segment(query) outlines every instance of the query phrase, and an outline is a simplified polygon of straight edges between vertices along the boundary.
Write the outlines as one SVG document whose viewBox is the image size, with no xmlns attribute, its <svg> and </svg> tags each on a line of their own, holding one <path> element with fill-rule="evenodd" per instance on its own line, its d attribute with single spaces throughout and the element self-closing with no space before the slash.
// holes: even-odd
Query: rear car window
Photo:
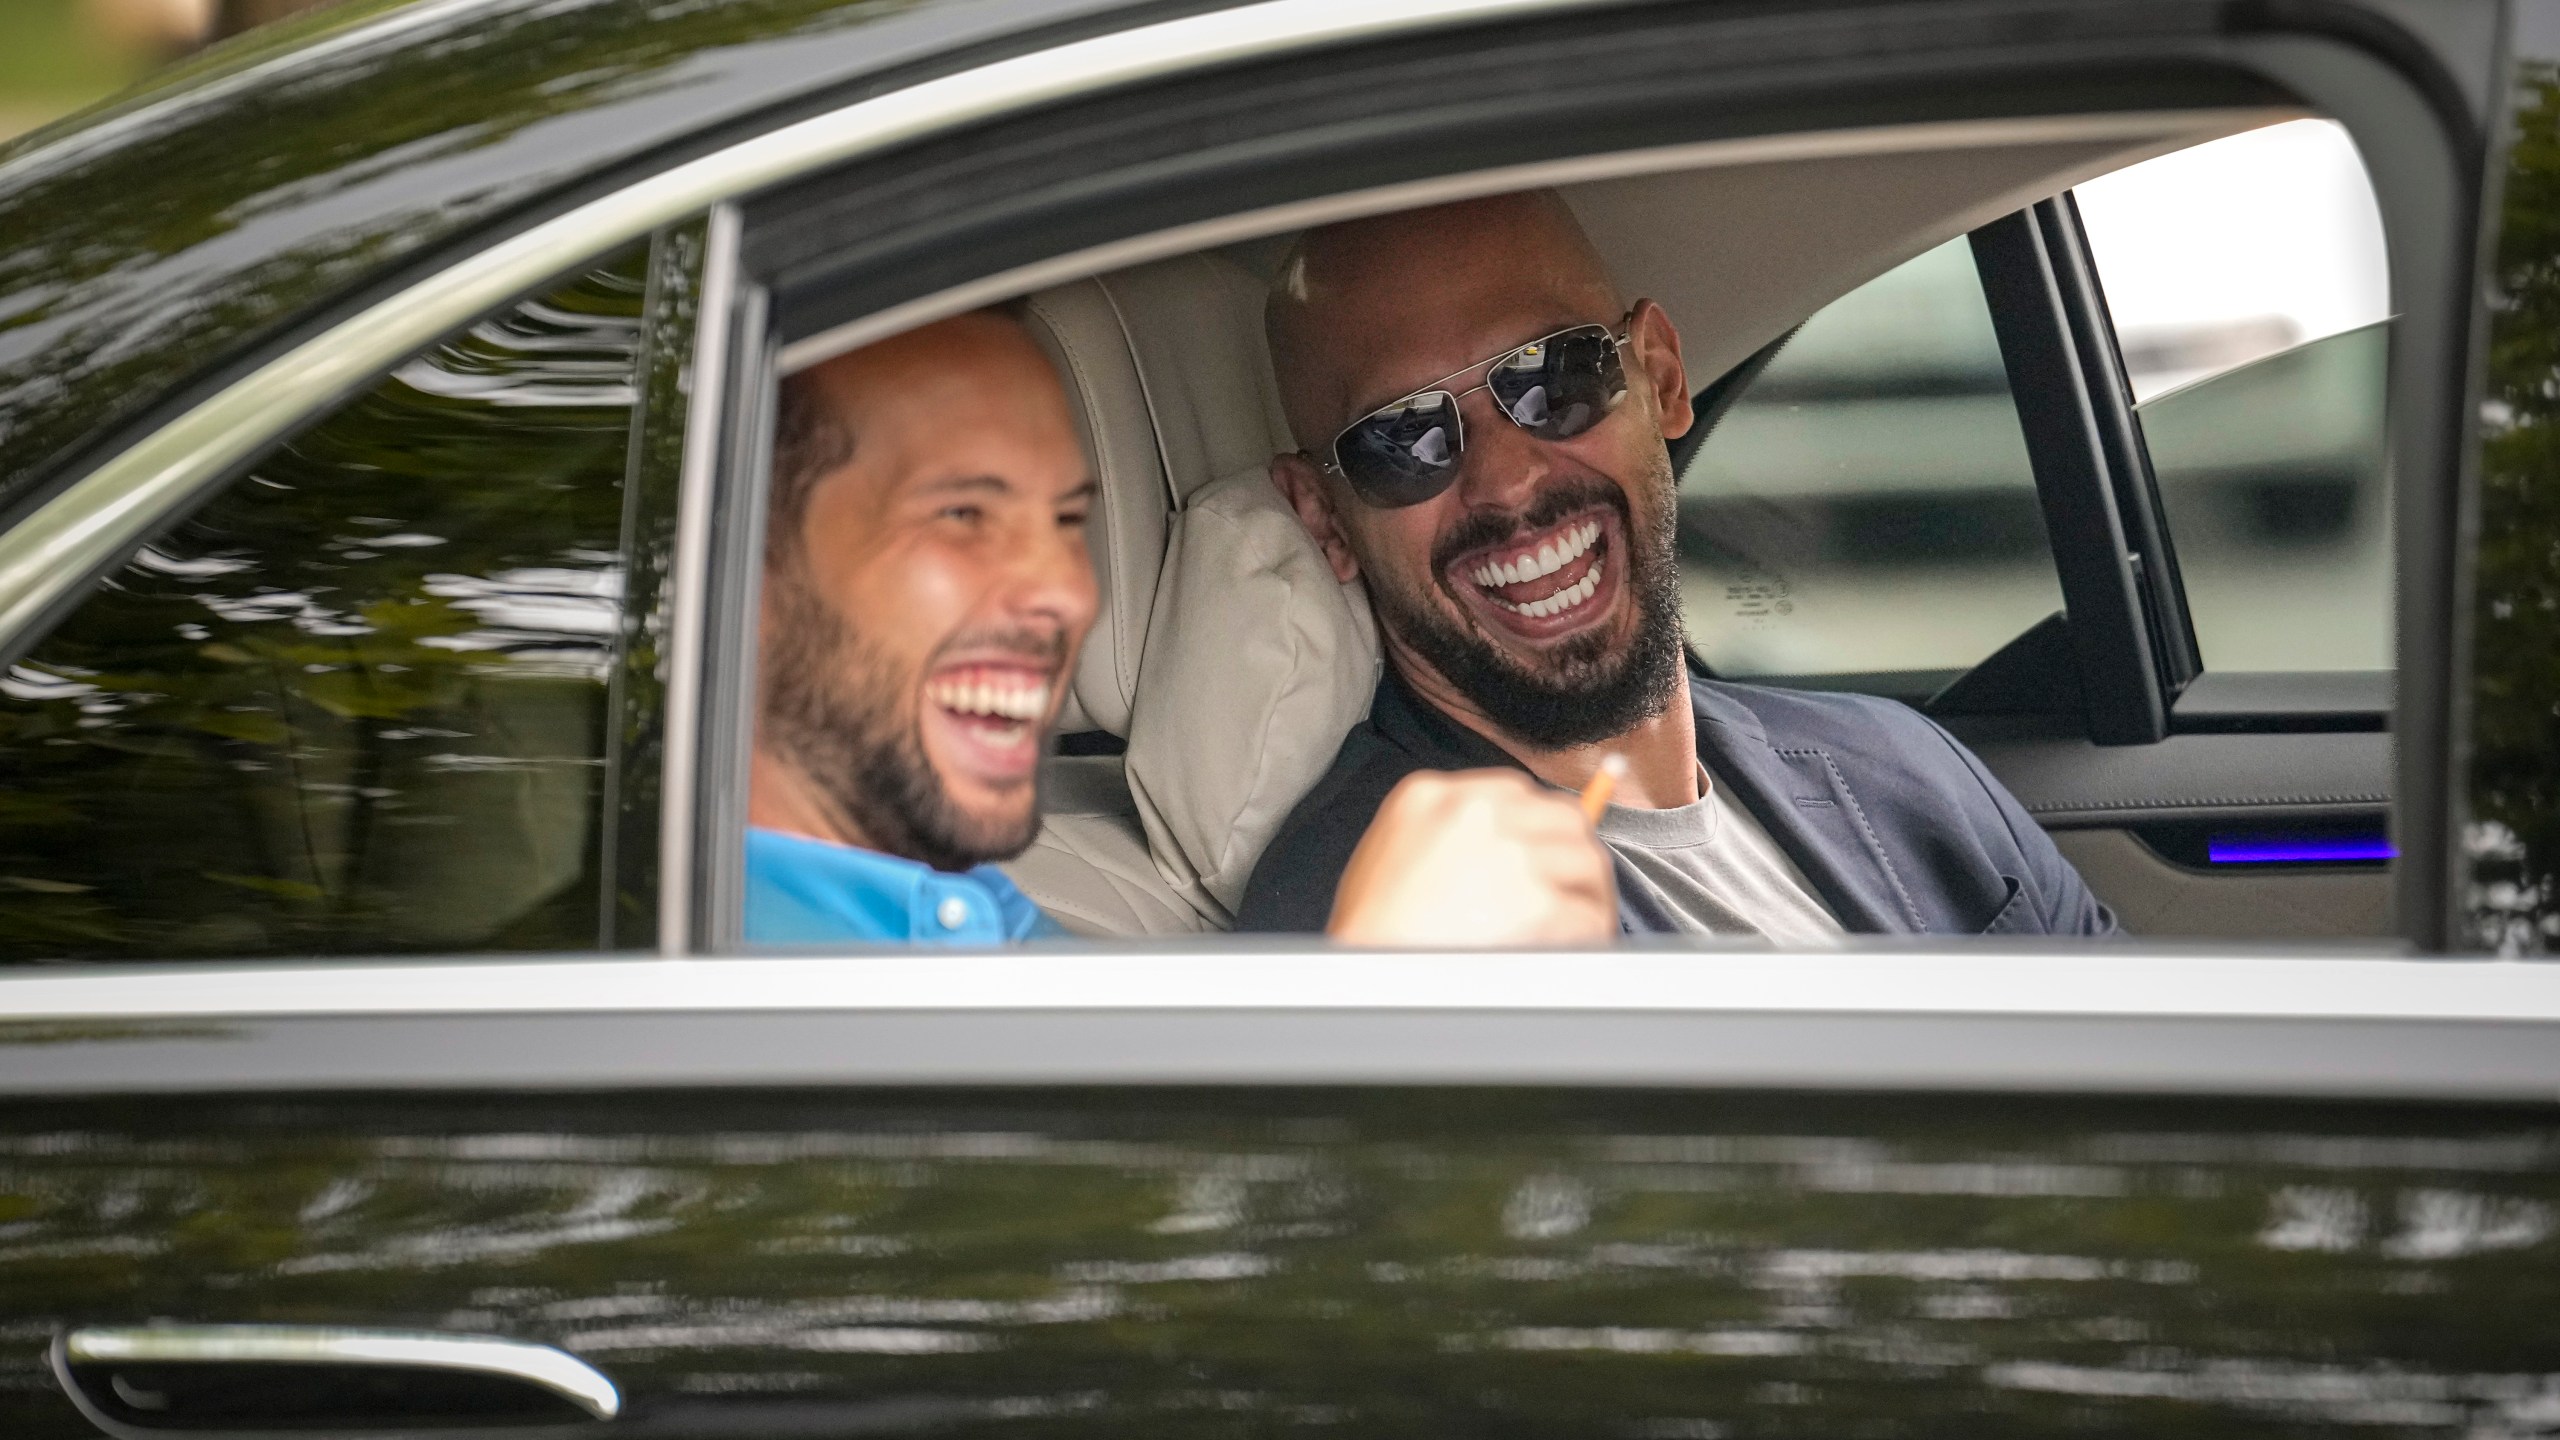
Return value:
<svg viewBox="0 0 2560 1440">
<path fill-rule="evenodd" d="M 2030 462 L 1969 243 L 1959 237 L 1889 271 L 1810 316 L 1716 418 L 1680 475 L 1681 545 L 1688 635 L 1702 657 L 1722 676 L 1815 679 L 1923 696 L 2063 606 Z"/>
<path fill-rule="evenodd" d="M 597 941 L 606 697 L 622 618 L 623 496 L 635 405 L 647 254 L 644 248 L 452 337 L 289 442 L 117 570 L 0 683 L 0 960 L 129 959 L 592 947 Z"/>
<path fill-rule="evenodd" d="M 2074 192 L 2123 351 L 2205 668 L 2250 671 L 2382 670 L 2392 666 L 2391 495 L 2383 445 L 2390 302 L 2383 231 L 2373 190 L 2353 143 L 2336 122 L 2307 120 L 2267 127 L 2163 156 L 2082 185 Z"/>
</svg>

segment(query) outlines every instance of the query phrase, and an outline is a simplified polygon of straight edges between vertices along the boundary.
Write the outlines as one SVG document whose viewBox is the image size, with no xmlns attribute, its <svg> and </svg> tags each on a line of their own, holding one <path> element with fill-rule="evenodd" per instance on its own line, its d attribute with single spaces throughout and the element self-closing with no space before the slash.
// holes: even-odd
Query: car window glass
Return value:
<svg viewBox="0 0 2560 1440">
<path fill-rule="evenodd" d="M 2350 138 L 2332 121 L 2298 121 L 2233 136 L 2140 164 L 2077 187 L 2076 197 L 2123 353 L 2206 668 L 2225 670 L 2387 669 L 2391 662 L 2390 534 L 2382 426 L 2389 305 L 2383 236 L 2373 192 Z"/>
<path fill-rule="evenodd" d="M 585 948 L 596 944 L 605 701 L 621 614 L 623 496 L 638 360 L 646 252 L 627 257 L 452 337 L 255 464 L 247 474 L 123 565 L 0 683 L 0 959 L 310 955 L 428 950 Z"/>
<path fill-rule="evenodd" d="M 1969 244 L 1958 238 L 1896 268 L 1812 315 L 1745 386 L 1699 445 L 1680 476 L 1681 546 L 1688 636 L 1710 666 L 1728 677 L 1817 677 L 1921 696 L 2062 607 L 2029 460 Z"/>
</svg>

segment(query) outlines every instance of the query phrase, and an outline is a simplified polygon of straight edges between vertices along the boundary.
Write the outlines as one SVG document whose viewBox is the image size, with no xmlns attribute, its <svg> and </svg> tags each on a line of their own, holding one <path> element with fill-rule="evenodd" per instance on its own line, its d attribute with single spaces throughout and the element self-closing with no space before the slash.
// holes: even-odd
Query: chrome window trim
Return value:
<svg viewBox="0 0 2560 1440">
<path fill-rule="evenodd" d="M 1337 948 L 1291 949 L 1239 940 L 1233 948 L 1157 947 L 1110 951 L 1055 945 L 924 955 L 907 947 L 718 959 L 632 958 L 86 967 L 0 973 L 0 1022 L 185 1021 L 252 1017 L 898 1011 L 1136 1011 L 1761 1013 L 2432 1021 L 2560 1025 L 2560 964 L 2475 960 L 2412 960 L 2381 952 L 2353 955 L 2046 947 L 1925 947 L 1885 944 L 1818 953 L 1729 950 L 1363 952 Z"/>
<path fill-rule="evenodd" d="M 689 951 L 696 884 L 694 866 L 706 613 L 716 474 L 724 430 L 721 411 L 726 398 L 730 335 L 729 316 L 736 293 L 742 217 L 734 204 L 715 207 L 708 221 L 680 475 L 674 553 L 666 606 L 669 634 L 660 826 L 658 942 L 662 954 L 676 957 Z"/>
<path fill-rule="evenodd" d="M 1745 952 L 1384 954 L 1270 949 L 964 954 L 617 960 L 95 971 L 0 977 L 0 1095 L 979 1085 L 1497 1085 L 1942 1091 L 2560 1101 L 2560 965 L 2187 952 L 1877 947 L 1824 955 Z"/>
<path fill-rule="evenodd" d="M 749 139 L 637 182 L 481 250 L 278 357 L 105 462 L 0 537 L 0 643 L 16 639 L 65 595 L 147 536 L 156 521 L 254 456 L 272 438 L 438 339 L 553 279 L 660 228 L 800 174 L 970 122 L 1189 69 L 1316 45 L 1461 22 L 1609 4 L 1617 0 L 1408 0 L 1386 7 L 1369 0 L 1267 0 L 1063 44 L 926 81 Z"/>
<path fill-rule="evenodd" d="M 386 1366 L 500 1376 L 522 1381 L 575 1405 L 597 1420 L 610 1420 L 620 1412 L 621 1398 L 614 1383 L 590 1364 L 552 1346 L 500 1337 L 417 1331 L 263 1325 L 204 1325 L 77 1329 L 57 1338 L 50 1354 L 58 1382 L 89 1419 L 111 1434 L 171 1434 L 127 1427 L 95 1411 L 68 1368 L 73 1365 L 154 1364 L 288 1364 Z"/>
</svg>

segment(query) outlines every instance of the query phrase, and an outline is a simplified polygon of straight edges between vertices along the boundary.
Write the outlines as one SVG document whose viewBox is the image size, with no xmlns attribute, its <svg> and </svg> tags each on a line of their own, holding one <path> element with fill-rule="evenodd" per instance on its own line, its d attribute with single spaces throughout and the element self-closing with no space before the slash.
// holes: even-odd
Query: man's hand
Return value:
<svg viewBox="0 0 2560 1440">
<path fill-rule="evenodd" d="M 1381 946 L 1450 947 L 1611 943 L 1619 930 L 1612 863 L 1572 797 L 1545 789 L 1524 774 L 1506 770 L 1413 773 L 1391 790 L 1351 857 L 1338 886 L 1327 934 L 1346 944 Z"/>
</svg>

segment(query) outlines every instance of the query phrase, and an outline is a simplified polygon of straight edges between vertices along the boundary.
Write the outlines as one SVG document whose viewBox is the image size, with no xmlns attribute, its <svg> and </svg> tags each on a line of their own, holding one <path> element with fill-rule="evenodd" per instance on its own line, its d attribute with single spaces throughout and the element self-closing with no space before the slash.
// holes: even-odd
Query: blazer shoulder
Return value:
<svg viewBox="0 0 2560 1440">
<path fill-rule="evenodd" d="M 1832 747 L 1848 742 L 1929 740 L 1934 746 L 1943 732 L 1935 722 L 1904 702 L 1857 692 L 1806 690 L 1702 679 L 1693 683 L 1706 718 L 1730 720 L 1737 709 L 1754 721 L 1773 748 Z"/>
<path fill-rule="evenodd" d="M 1418 764 L 1381 738 L 1365 720 L 1347 736 L 1329 769 L 1291 809 L 1255 863 L 1238 909 L 1236 929 L 1253 931 L 1321 931 L 1341 873 L 1390 789 Z"/>
</svg>

